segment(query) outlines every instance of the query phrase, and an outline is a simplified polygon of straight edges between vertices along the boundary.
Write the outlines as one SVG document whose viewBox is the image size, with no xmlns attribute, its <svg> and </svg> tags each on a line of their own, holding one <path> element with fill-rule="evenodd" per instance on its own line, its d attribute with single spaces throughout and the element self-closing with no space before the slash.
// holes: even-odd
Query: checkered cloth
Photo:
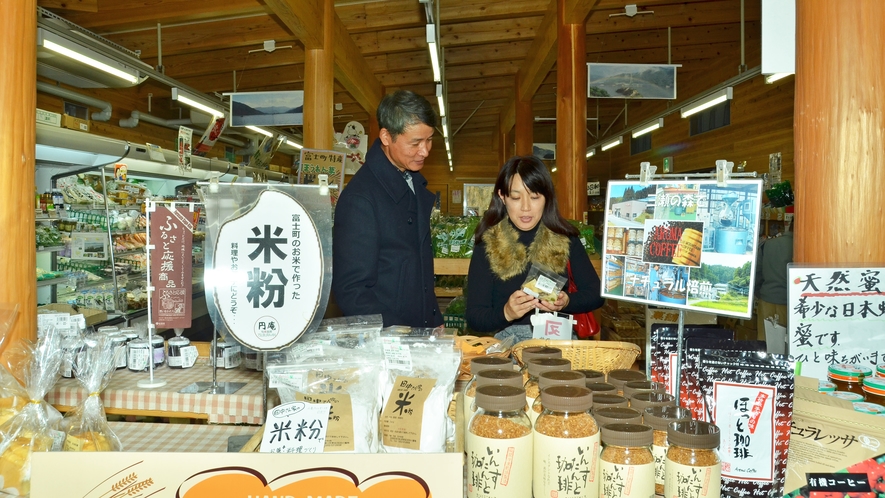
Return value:
<svg viewBox="0 0 885 498">
<path fill-rule="evenodd" d="M 164 366 L 154 371 L 154 380 L 164 380 L 168 383 L 160 388 L 148 389 L 138 387 L 138 381 L 149 379 L 149 373 L 120 370 L 115 372 L 108 387 L 101 396 L 106 410 L 111 413 L 116 409 L 136 411 L 138 415 L 156 416 L 158 412 L 167 412 L 162 416 L 172 416 L 184 418 L 207 418 L 211 424 L 261 424 L 263 417 L 263 373 L 244 369 L 217 370 L 217 382 L 246 382 L 245 386 L 232 395 L 210 394 L 178 394 L 179 390 L 195 382 L 212 382 L 212 369 L 207 364 L 198 364 L 189 369 L 170 369 Z M 56 407 L 73 407 L 89 395 L 76 379 L 60 379 L 46 395 L 46 400 Z"/>
<path fill-rule="evenodd" d="M 178 424 L 130 422 L 110 422 L 109 426 L 122 442 L 124 451 L 131 452 L 227 452 L 228 446 L 228 438 L 232 436 L 253 436 L 261 427 L 249 426 Z"/>
</svg>

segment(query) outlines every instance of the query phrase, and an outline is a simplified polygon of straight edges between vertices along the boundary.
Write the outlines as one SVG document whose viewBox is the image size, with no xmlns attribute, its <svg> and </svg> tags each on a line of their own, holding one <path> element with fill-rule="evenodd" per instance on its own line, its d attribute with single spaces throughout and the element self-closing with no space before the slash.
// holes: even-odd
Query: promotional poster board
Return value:
<svg viewBox="0 0 885 498">
<path fill-rule="evenodd" d="M 317 186 L 250 184 L 201 185 L 207 216 L 207 230 L 204 277 L 208 310 L 214 324 L 224 337 L 231 336 L 245 346 L 260 351 L 279 350 L 292 344 L 305 332 L 316 329 L 325 312 L 331 286 L 331 207 L 328 190 Z"/>
<path fill-rule="evenodd" d="M 885 293 L 885 285 L 882 281 L 885 271 L 882 265 L 857 265 L 837 264 L 832 266 L 811 264 L 791 264 L 788 268 L 788 352 L 796 364 L 796 374 L 826 380 L 828 366 L 832 364 L 864 364 L 875 370 L 877 364 L 885 363 Z"/>
<path fill-rule="evenodd" d="M 758 180 L 732 180 L 722 188 L 713 180 L 680 181 L 653 181 L 644 186 L 639 181 L 611 181 L 607 190 L 603 253 L 602 297 L 750 319 L 752 312 L 754 275 L 759 225 L 759 205 L 762 182 Z"/>
<path fill-rule="evenodd" d="M 149 205 L 150 239 L 154 249 L 150 251 L 150 276 L 153 289 L 151 304 L 152 308 L 152 322 L 156 328 L 189 328 L 192 323 L 192 294 L 193 278 L 192 265 L 193 221 L 194 212 L 187 207 L 170 207 L 159 205 L 150 213 L 153 203 Z"/>
</svg>

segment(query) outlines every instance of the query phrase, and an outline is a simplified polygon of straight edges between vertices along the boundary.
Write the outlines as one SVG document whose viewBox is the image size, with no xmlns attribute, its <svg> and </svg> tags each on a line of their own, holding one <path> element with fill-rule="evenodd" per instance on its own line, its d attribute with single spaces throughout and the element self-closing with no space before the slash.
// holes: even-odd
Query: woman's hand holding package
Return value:
<svg viewBox="0 0 885 498">
<path fill-rule="evenodd" d="M 543 311 L 556 312 L 561 311 L 564 307 L 568 305 L 570 299 L 567 293 L 563 291 L 560 291 L 555 302 L 551 303 L 541 300 L 538 307 Z"/>
<path fill-rule="evenodd" d="M 539 300 L 521 290 L 516 290 L 509 298 L 505 304 L 504 309 L 504 314 L 506 319 L 511 322 L 520 318 L 533 309 L 538 307 Z"/>
</svg>

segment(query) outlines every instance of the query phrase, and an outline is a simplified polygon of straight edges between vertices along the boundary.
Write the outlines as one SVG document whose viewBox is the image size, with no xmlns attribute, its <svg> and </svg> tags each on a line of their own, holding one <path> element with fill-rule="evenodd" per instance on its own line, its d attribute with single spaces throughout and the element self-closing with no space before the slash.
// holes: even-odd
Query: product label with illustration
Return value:
<svg viewBox="0 0 885 498">
<path fill-rule="evenodd" d="M 612 463 L 601 459 L 600 464 L 600 498 L 652 498 L 654 494 L 654 480 L 655 468 L 653 462 L 639 465 L 628 465 Z"/>
<path fill-rule="evenodd" d="M 490 439 L 468 432 L 467 441 L 467 498 L 524 498 L 531 494 L 532 480 L 533 439 L 531 434 L 513 439 Z"/>
<path fill-rule="evenodd" d="M 600 433 L 598 432 L 592 436 L 581 438 L 563 438 L 553 437 L 535 432 L 533 442 L 534 448 L 533 469 L 533 496 L 542 497 L 566 496 L 577 498 L 598 498 L 599 488 L 596 472 L 600 447 Z"/>
<path fill-rule="evenodd" d="M 722 475 L 730 478 L 766 481 L 773 481 L 774 471 L 772 458 L 775 444 L 774 432 L 775 422 L 774 406 L 776 391 L 775 387 L 721 382 L 713 382 L 715 404 L 714 419 L 722 434 L 720 448 Z"/>
</svg>

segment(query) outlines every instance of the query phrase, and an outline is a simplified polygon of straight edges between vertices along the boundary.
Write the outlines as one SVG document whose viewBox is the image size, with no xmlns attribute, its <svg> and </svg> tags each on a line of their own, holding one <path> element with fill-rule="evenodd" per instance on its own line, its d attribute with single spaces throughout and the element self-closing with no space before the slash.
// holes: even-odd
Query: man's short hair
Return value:
<svg viewBox="0 0 885 498">
<path fill-rule="evenodd" d="M 432 128 L 437 126 L 437 116 L 430 103 L 423 97 L 413 92 L 405 90 L 399 90 L 385 96 L 379 104 L 376 115 L 380 129 L 387 129 L 393 138 L 405 132 L 407 128 L 418 123 L 422 123 Z"/>
</svg>

